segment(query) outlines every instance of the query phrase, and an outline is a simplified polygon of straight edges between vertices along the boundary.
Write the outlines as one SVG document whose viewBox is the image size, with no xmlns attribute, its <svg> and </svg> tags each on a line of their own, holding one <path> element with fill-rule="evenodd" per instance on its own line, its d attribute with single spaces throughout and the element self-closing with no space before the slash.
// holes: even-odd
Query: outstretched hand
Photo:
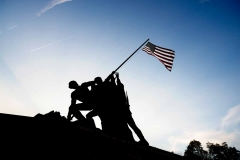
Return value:
<svg viewBox="0 0 240 160">
<path fill-rule="evenodd" d="M 119 77 L 119 73 L 115 71 L 114 71 L 110 74 L 113 75 L 115 74 L 118 78 Z"/>
<path fill-rule="evenodd" d="M 116 77 L 119 78 L 119 74 L 120 73 L 116 72 Z"/>
<path fill-rule="evenodd" d="M 116 72 L 114 71 L 110 74 L 114 75 Z"/>
</svg>

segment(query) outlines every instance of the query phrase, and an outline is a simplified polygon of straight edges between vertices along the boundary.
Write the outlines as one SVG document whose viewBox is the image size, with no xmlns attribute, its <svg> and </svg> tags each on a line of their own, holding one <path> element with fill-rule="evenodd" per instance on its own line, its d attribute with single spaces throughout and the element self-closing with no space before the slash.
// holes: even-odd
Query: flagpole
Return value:
<svg viewBox="0 0 240 160">
<path fill-rule="evenodd" d="M 135 51 L 122 63 L 114 72 L 115 72 L 127 61 L 141 48 L 145 43 L 149 41 L 149 39 L 148 39 Z"/>
</svg>

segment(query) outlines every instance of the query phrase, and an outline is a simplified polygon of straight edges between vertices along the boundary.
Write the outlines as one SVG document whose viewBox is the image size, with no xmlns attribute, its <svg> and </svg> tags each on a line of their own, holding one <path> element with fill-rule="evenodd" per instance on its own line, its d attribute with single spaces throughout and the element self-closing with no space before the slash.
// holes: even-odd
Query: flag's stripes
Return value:
<svg viewBox="0 0 240 160">
<path fill-rule="evenodd" d="M 167 63 L 160 60 L 165 66 L 171 67 L 173 65 L 168 63 Z"/>
<path fill-rule="evenodd" d="M 161 62 L 162 62 L 165 67 L 170 71 L 171 71 L 173 63 L 173 58 L 174 60 L 175 55 L 173 50 L 164 48 L 162 47 L 156 46 L 153 44 L 149 42 L 147 44 L 142 50 L 155 57 Z"/>
<path fill-rule="evenodd" d="M 171 71 L 172 67 L 165 67 L 170 71 Z"/>
<path fill-rule="evenodd" d="M 144 51 L 151 55 L 152 55 L 152 52 L 149 47 L 144 47 L 143 50 Z"/>
<path fill-rule="evenodd" d="M 171 60 L 172 62 L 173 58 L 171 57 L 160 54 L 156 52 L 155 54 L 158 55 L 158 56 L 168 60 Z"/>
<path fill-rule="evenodd" d="M 172 66 L 173 62 L 162 58 L 156 55 L 154 56 L 165 63 L 170 64 L 171 64 Z"/>
<path fill-rule="evenodd" d="M 166 56 L 168 56 L 173 58 L 176 57 L 172 54 L 164 52 L 160 50 L 155 50 L 155 52 L 162 54 Z"/>
<path fill-rule="evenodd" d="M 170 49 L 165 48 L 157 46 L 156 47 L 157 49 L 167 52 L 174 53 L 174 51 Z"/>
</svg>

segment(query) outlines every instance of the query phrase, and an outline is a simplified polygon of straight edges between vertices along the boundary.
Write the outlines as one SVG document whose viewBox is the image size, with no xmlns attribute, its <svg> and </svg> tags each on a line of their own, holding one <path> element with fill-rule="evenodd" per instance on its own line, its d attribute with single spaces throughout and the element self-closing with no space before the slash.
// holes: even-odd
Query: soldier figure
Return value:
<svg viewBox="0 0 240 160">
<path fill-rule="evenodd" d="M 72 118 L 75 117 L 79 122 L 83 123 L 87 123 L 86 119 L 85 118 L 81 113 L 80 110 L 83 110 L 88 111 L 93 109 L 93 106 L 90 99 L 91 98 L 90 95 L 91 93 L 89 89 L 88 88 L 89 86 L 93 87 L 94 86 L 94 82 L 92 81 L 84 83 L 83 83 L 79 86 L 77 82 L 75 81 L 70 81 L 69 84 L 69 88 L 71 89 L 75 89 L 71 94 L 71 103 L 67 117 L 67 118 L 70 122 Z M 87 122 L 93 127 L 95 127 L 95 123 L 90 120 Z M 78 103 L 77 105 L 77 100 L 81 101 L 83 103 Z"/>
</svg>

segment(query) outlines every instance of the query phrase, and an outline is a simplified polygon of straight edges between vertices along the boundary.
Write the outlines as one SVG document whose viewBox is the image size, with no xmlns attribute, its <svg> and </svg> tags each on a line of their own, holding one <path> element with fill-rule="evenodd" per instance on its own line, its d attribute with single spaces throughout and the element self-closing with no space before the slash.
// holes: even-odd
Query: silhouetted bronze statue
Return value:
<svg viewBox="0 0 240 160">
<path fill-rule="evenodd" d="M 92 81 L 84 83 L 83 83 L 79 86 L 77 82 L 75 81 L 70 81 L 69 84 L 69 88 L 71 89 L 75 89 L 71 94 L 71 104 L 69 108 L 69 113 L 68 111 L 67 119 L 70 121 L 74 116 L 80 122 L 85 124 L 87 123 L 91 125 L 93 127 L 95 127 L 94 121 L 90 121 L 92 120 L 90 119 L 87 121 L 83 115 L 81 114 L 80 110 L 84 110 L 88 111 L 93 109 L 93 104 L 92 106 L 90 95 L 90 91 L 88 88 L 89 86 L 93 86 L 94 84 L 94 82 Z M 78 101 L 83 102 L 77 104 L 77 100 L 80 100 Z"/>
<path fill-rule="evenodd" d="M 135 123 L 131 113 L 128 98 L 125 93 L 124 86 L 121 82 L 118 73 L 113 72 L 103 81 L 102 81 L 101 77 L 96 77 L 93 81 L 82 83 L 80 87 L 76 81 L 71 81 L 68 88 L 75 89 L 71 95 L 71 104 L 69 108 L 69 112 L 67 117 L 70 121 L 73 116 L 83 123 L 87 123 L 91 125 L 91 127 L 95 127 L 93 117 L 97 116 L 101 119 L 102 129 L 104 131 L 111 134 L 123 139 L 130 141 L 134 141 L 132 133 L 129 127 L 130 126 L 139 138 L 141 144 L 145 145 L 149 145 L 142 133 Z M 81 114 L 80 110 L 90 111 L 86 116 L 86 118 Z M 77 99 L 83 103 L 76 104 Z M 91 85 L 91 91 L 87 88 Z M 114 75 L 116 73 L 116 84 Z"/>
</svg>

